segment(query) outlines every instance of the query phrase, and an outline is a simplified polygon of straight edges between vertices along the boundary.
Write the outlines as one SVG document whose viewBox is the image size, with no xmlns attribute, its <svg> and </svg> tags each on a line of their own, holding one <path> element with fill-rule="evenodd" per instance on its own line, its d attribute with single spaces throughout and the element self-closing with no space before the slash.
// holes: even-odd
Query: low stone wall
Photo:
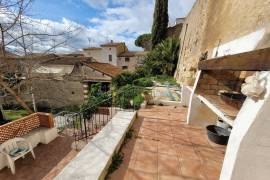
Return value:
<svg viewBox="0 0 270 180">
<path fill-rule="evenodd" d="M 45 127 L 50 128 L 54 127 L 53 118 L 51 114 L 47 113 L 33 113 L 33 114 L 11 122 L 4 125 L 0 126 L 0 144 L 8 140 L 16 137 L 20 137 L 39 127 Z"/>
<path fill-rule="evenodd" d="M 54 180 L 67 180 L 82 179 L 89 180 L 100 180 L 105 179 L 109 167 L 112 161 L 113 155 L 118 152 L 121 146 L 127 132 L 132 125 L 136 117 L 136 112 L 129 112 L 119 111 L 112 119 L 79 153 L 62 171 Z"/>
</svg>

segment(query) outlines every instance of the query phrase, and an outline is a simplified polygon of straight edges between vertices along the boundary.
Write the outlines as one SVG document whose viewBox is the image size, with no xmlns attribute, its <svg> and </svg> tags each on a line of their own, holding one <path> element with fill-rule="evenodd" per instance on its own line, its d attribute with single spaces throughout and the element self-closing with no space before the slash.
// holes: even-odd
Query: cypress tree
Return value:
<svg viewBox="0 0 270 180">
<path fill-rule="evenodd" d="M 163 40 L 166 38 L 166 35 L 168 24 L 169 19 L 168 14 L 168 0 L 156 0 L 154 14 L 154 18 L 152 28 L 152 46 L 153 48 Z"/>
</svg>

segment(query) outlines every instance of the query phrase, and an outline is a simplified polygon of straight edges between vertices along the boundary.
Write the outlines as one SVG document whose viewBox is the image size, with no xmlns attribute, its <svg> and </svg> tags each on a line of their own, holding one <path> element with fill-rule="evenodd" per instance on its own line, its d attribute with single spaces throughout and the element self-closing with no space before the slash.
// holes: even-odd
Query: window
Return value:
<svg viewBox="0 0 270 180">
<path fill-rule="evenodd" d="M 124 70 L 128 69 L 128 66 L 122 66 L 123 71 Z"/>
<path fill-rule="evenodd" d="M 109 62 L 112 62 L 112 55 L 109 55 Z"/>
<path fill-rule="evenodd" d="M 129 56 L 128 58 L 127 56 L 125 59 L 125 62 L 129 62 L 130 60 Z"/>
</svg>

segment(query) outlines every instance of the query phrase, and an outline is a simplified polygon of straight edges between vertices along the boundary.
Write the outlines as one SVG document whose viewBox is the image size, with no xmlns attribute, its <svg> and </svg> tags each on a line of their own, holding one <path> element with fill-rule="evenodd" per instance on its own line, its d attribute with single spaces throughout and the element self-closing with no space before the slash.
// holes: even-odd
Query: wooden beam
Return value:
<svg viewBox="0 0 270 180">
<path fill-rule="evenodd" d="M 261 49 L 243 53 L 232 55 L 225 56 L 207 60 L 200 61 L 198 66 L 199 70 L 229 70 L 242 71 L 240 70 L 247 71 L 266 71 L 270 70 L 270 48 L 264 48 L 266 49 Z"/>
</svg>

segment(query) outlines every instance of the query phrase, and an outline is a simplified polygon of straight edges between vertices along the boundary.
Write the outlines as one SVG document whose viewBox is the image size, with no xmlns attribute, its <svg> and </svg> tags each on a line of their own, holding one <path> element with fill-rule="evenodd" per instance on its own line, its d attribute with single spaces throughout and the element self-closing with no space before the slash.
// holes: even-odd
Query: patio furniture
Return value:
<svg viewBox="0 0 270 180">
<path fill-rule="evenodd" d="M 19 159 L 20 158 L 24 158 L 26 154 L 31 153 L 34 159 L 35 159 L 35 155 L 33 149 L 33 148 L 30 142 L 23 138 L 15 138 L 7 141 L 0 145 L 0 152 L 5 155 L 9 165 L 9 169 L 10 167 L 11 169 L 12 174 L 15 174 L 15 161 Z"/>
</svg>

